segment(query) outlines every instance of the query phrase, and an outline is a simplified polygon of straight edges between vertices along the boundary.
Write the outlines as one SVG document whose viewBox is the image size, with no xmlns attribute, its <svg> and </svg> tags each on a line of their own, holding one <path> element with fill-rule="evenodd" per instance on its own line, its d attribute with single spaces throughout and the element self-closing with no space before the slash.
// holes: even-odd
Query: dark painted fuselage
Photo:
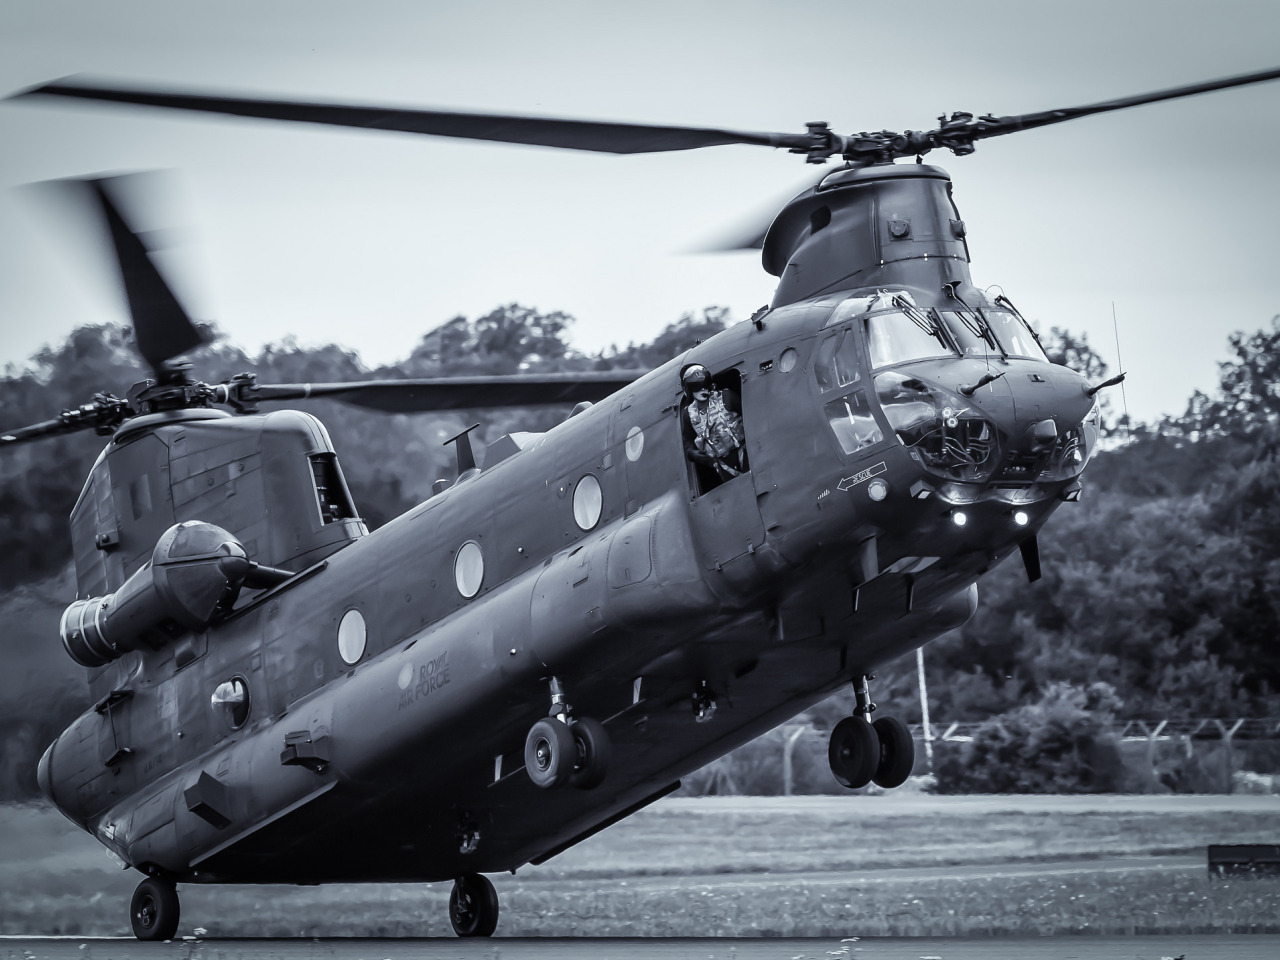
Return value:
<svg viewBox="0 0 1280 960">
<path fill-rule="evenodd" d="M 205 629 L 127 654 L 91 675 L 97 703 L 52 745 L 41 762 L 40 785 L 62 811 L 132 866 L 190 881 L 307 883 L 335 880 L 438 880 L 536 862 L 667 791 L 677 779 L 828 696 L 846 682 L 966 621 L 976 602 L 975 580 L 1037 531 L 1088 460 L 1090 398 L 1081 377 L 1025 352 L 976 350 L 953 318 L 986 298 L 969 283 L 962 227 L 930 225 L 893 207 L 899 176 L 847 188 L 884 190 L 864 225 L 877 263 L 824 266 L 830 279 L 811 291 L 786 270 L 828 257 L 816 239 L 831 220 L 810 201 L 781 226 L 792 259 L 774 257 L 796 299 L 777 303 L 760 324 L 741 323 L 543 434 L 505 437 L 490 445 L 482 468 L 375 532 L 317 500 L 318 467 L 331 453 L 319 422 L 295 412 L 234 419 L 192 415 L 121 428 L 82 495 L 77 550 L 82 595 L 112 591 L 149 556 L 145 550 L 169 524 L 197 518 L 235 534 L 254 561 L 298 572 L 278 587 L 244 594 L 230 613 Z M 591 790 L 539 790 L 522 770 L 527 730 L 549 711 L 549 677 L 558 677 L 577 713 L 604 721 L 613 757 L 605 782 Z M 682 448 L 680 371 L 695 361 L 740 392 L 750 470 L 706 491 Z M 931 356 L 894 353 L 882 337 L 933 307 L 957 327 Z M 249 691 L 249 709 L 233 723 L 211 697 L 236 677 Z M 935 219 L 940 177 L 927 167 L 914 178 L 923 210 Z M 353 610 L 368 638 L 353 663 L 338 631 Z M 123 515 L 117 543 L 94 546 L 95 524 L 115 512 Z M 714 718 L 698 724 L 690 701 L 700 687 L 717 698 Z M 578 491 L 587 476 L 600 486 L 599 515 Z M 934 426 L 942 445 L 910 440 L 921 423 Z M 894 248 L 914 267 L 885 269 L 884 253 Z M 204 451 L 197 469 L 174 467 L 194 446 Z M 139 510 L 136 477 L 149 476 L 147 509 Z M 1053 420 L 1056 442 L 1034 431 Z"/>
</svg>

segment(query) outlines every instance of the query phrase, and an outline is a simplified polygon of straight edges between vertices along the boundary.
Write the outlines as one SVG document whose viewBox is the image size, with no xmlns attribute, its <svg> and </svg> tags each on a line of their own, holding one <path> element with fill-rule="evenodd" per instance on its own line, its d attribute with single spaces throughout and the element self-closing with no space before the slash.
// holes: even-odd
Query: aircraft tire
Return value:
<svg viewBox="0 0 1280 960">
<path fill-rule="evenodd" d="M 611 745 L 606 731 L 600 722 L 591 718 L 583 718 L 570 723 L 569 730 L 574 740 L 575 752 L 575 765 L 569 780 L 570 785 L 576 788 L 586 790 L 596 787 L 603 781 L 607 772 L 611 755 Z"/>
<path fill-rule="evenodd" d="M 873 779 L 876 784 L 884 788 L 894 788 L 903 784 L 910 775 L 914 766 L 915 756 L 914 741 L 907 725 L 895 717 L 886 716 L 876 720 L 872 725 L 879 741 L 880 757 Z"/>
<path fill-rule="evenodd" d="M 524 753 L 525 768 L 534 784 L 544 789 L 558 788 L 566 784 L 573 773 L 577 750 L 570 728 L 558 719 L 544 718 L 534 724 L 527 735 Z"/>
<path fill-rule="evenodd" d="M 841 720 L 832 731 L 828 753 L 830 768 L 836 780 L 844 786 L 851 789 L 862 788 L 872 781 L 880 760 L 880 742 L 875 730 L 863 716 L 856 715 Z"/>
<path fill-rule="evenodd" d="M 163 941 L 173 939 L 179 925 L 180 905 L 175 885 L 164 879 L 148 877 L 138 885 L 131 900 L 130 917 L 132 929 L 137 939 L 144 941 Z"/>
<path fill-rule="evenodd" d="M 469 873 L 461 876 L 455 882 L 449 898 L 449 917 L 456 935 L 460 937 L 491 937 L 495 931 L 499 913 L 499 903 L 496 891 L 490 880 L 481 874 Z"/>
</svg>

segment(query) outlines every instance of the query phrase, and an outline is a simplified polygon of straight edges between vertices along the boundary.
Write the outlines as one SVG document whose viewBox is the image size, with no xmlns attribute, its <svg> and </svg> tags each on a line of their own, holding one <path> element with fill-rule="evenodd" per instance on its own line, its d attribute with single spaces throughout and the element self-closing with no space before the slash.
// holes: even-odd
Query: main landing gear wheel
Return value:
<svg viewBox="0 0 1280 960">
<path fill-rule="evenodd" d="M 495 888 L 488 878 L 480 874 L 471 873 L 462 875 L 455 882 L 449 898 L 449 917 L 455 933 L 460 937 L 491 937 L 495 931 L 499 913 L 499 903 Z"/>
<path fill-rule="evenodd" d="M 870 783 L 877 770 L 881 754 L 879 738 L 873 726 L 861 714 L 842 719 L 833 730 L 830 738 L 828 756 L 831 770 L 837 781 L 846 787 L 854 789 L 863 787 Z"/>
<path fill-rule="evenodd" d="M 156 941 L 171 940 L 177 932 L 180 915 L 180 905 L 175 885 L 169 881 L 149 876 L 139 884 L 133 895 L 130 908 L 130 917 L 132 929 L 137 939 L 145 941 Z"/>
<path fill-rule="evenodd" d="M 914 766 L 915 756 L 914 741 L 907 726 L 895 717 L 882 717 L 871 724 L 879 742 L 879 759 L 873 778 L 876 784 L 885 788 L 893 788 L 902 785 L 910 775 Z"/>
<path fill-rule="evenodd" d="M 545 789 L 560 787 L 568 782 L 574 771 L 577 753 L 574 737 L 566 723 L 554 718 L 544 718 L 534 724 L 527 735 L 524 753 L 525 766 L 529 776 L 535 785 Z"/>
<path fill-rule="evenodd" d="M 571 722 L 568 728 L 575 745 L 574 767 L 569 779 L 570 785 L 585 790 L 594 788 L 602 782 L 607 773 L 611 752 L 608 736 L 601 722 L 591 718 L 582 718 Z"/>
</svg>

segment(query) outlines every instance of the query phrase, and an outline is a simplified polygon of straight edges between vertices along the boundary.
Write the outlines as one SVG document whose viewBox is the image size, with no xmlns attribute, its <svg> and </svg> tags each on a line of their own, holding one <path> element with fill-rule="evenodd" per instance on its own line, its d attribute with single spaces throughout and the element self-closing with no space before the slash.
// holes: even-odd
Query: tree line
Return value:
<svg viewBox="0 0 1280 960">
<path fill-rule="evenodd" d="M 973 743 L 942 757 L 936 770 L 941 790 L 1112 790 L 1122 783 L 1118 748 L 1105 733 L 1117 720 L 1188 717 L 1280 717 L 1280 328 L 1279 316 L 1257 332 L 1236 332 L 1216 392 L 1192 394 L 1182 416 L 1147 425 L 1110 417 L 1111 438 L 1086 472 L 1084 502 L 1062 505 L 1039 535 L 1044 578 L 1028 585 L 1020 563 L 1005 563 L 982 580 L 980 610 L 970 623 L 925 648 L 931 714 L 935 720 L 985 721 Z M 33 794 L 35 761 L 49 740 L 87 704 L 82 673 L 64 654 L 55 636 L 57 618 L 74 593 L 66 519 L 102 440 L 81 434 L 16 446 L 0 454 L 0 646 L 9 669 L 0 673 L 0 798 Z M 422 336 L 402 363 L 369 369 L 352 350 L 332 345 L 305 347 L 289 339 L 250 356 L 210 330 L 212 342 L 192 356 L 193 374 L 211 383 L 247 370 L 269 383 L 654 367 L 721 330 L 734 319 L 721 307 L 682 316 L 651 341 L 586 355 L 570 345 L 571 316 L 510 304 L 474 320 L 458 317 Z M 390 416 L 325 400 L 296 404 L 320 417 L 330 431 L 360 511 L 374 528 L 430 496 L 431 482 L 452 472 L 452 455 L 441 443 L 478 419 L 486 441 L 513 430 L 547 430 L 564 412 L 539 408 Z M 106 388 L 121 391 L 144 377 L 126 327 L 83 327 L 0 379 L 0 407 L 4 428 L 44 420 Z M 914 657 L 880 672 L 875 698 L 908 721 L 919 720 Z M 1099 380 L 1108 370 L 1085 338 L 1056 328 L 1043 338 L 1050 356 Z M 841 694 L 803 718 L 821 732 L 847 713 L 852 699 Z M 1190 772 L 1173 770 L 1161 781 L 1165 789 L 1189 789 L 1197 785 Z"/>
</svg>

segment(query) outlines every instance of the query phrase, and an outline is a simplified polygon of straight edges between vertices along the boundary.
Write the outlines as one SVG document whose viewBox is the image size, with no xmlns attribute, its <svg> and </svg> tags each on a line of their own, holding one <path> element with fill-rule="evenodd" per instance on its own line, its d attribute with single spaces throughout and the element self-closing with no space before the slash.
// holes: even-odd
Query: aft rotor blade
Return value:
<svg viewBox="0 0 1280 960">
<path fill-rule="evenodd" d="M 596 402 L 626 387 L 648 371 L 606 371 L 542 376 L 515 376 L 388 380 L 349 383 L 258 385 L 249 393 L 254 402 L 316 398 L 328 398 L 359 406 L 395 413 L 421 412 L 585 402 Z"/>
<path fill-rule="evenodd" d="M 120 207 L 125 184 L 145 189 L 138 179 L 142 174 L 119 177 L 72 179 L 49 182 L 49 186 L 87 212 L 97 210 L 106 226 L 131 319 L 138 351 L 162 381 L 166 379 L 165 362 L 200 346 L 207 339 L 195 326 L 151 258 L 151 252 L 140 236 L 129 226 Z"/>
<path fill-rule="evenodd" d="M 71 433 L 94 426 L 88 423 L 69 423 L 60 419 L 52 419 L 13 430 L 0 432 L 0 447 L 57 435 Z"/>
<path fill-rule="evenodd" d="M 132 412 L 127 401 L 109 394 L 99 393 L 89 403 L 62 412 L 59 417 L 13 430 L 0 432 L 0 447 L 12 444 L 89 429 L 108 434 Z"/>
<path fill-rule="evenodd" d="M 977 123 L 972 139 L 980 139 L 1049 125 L 1083 117 L 1166 100 L 1176 99 L 1227 88 L 1280 79 L 1280 67 L 1269 70 L 1210 81 L 1082 106 L 985 120 Z"/>
<path fill-rule="evenodd" d="M 788 202 L 813 189 L 828 175 L 851 166 L 846 166 L 823 170 L 822 175 L 816 179 L 810 177 L 785 194 L 779 195 L 769 203 L 756 205 L 733 224 L 728 226 L 688 247 L 684 252 L 697 254 L 724 253 L 762 248 L 767 234 L 778 213 Z"/>
<path fill-rule="evenodd" d="M 256 99 L 166 92 L 104 85 L 94 82 L 55 82 L 16 94 L 15 98 L 31 96 L 55 96 L 265 119 L 413 133 L 426 135 L 622 154 L 676 151 L 726 144 L 747 144 L 807 149 L 811 139 L 805 134 L 761 133 L 661 125 L 650 125 L 544 117 L 410 109 L 366 105 Z"/>
</svg>

